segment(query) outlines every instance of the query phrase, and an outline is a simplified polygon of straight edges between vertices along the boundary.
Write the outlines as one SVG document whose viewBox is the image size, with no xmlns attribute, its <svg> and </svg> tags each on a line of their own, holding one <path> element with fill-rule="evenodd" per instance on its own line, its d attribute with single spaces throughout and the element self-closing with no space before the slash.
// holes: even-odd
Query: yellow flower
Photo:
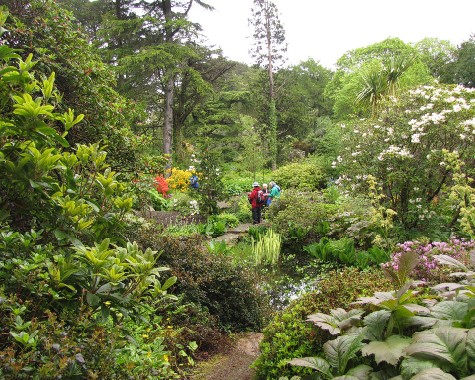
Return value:
<svg viewBox="0 0 475 380">
<path fill-rule="evenodd" d="M 163 356 L 164 360 L 168 362 L 169 360 L 169 358 L 167 354 L 166 354 Z"/>
</svg>

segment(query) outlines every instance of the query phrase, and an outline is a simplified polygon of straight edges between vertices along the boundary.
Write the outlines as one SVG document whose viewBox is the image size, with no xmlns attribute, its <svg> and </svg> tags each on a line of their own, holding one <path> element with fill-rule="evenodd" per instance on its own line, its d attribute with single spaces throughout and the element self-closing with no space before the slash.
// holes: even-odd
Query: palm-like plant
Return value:
<svg viewBox="0 0 475 380">
<path fill-rule="evenodd" d="M 364 69 L 360 78 L 362 88 L 357 95 L 356 100 L 357 103 L 364 102 L 369 102 L 371 106 L 372 116 L 375 117 L 377 113 L 379 103 L 386 94 L 388 90 L 388 85 L 385 73 L 382 66 L 378 61 L 378 64 L 373 64 Z"/>
<path fill-rule="evenodd" d="M 369 63 L 362 71 L 360 75 L 360 81 L 361 89 L 358 93 L 356 99 L 357 103 L 367 101 L 371 104 L 372 118 L 376 117 L 378 110 L 378 105 L 383 98 L 389 96 L 396 96 L 399 81 L 402 76 L 409 68 L 413 64 L 414 59 L 405 55 L 392 55 L 387 66 L 376 60 Z"/>
<path fill-rule="evenodd" d="M 393 55 L 390 60 L 389 67 L 385 71 L 387 79 L 387 94 L 390 96 L 396 96 L 399 80 L 403 74 L 407 71 L 409 67 L 413 64 L 414 58 L 403 55 Z"/>
</svg>

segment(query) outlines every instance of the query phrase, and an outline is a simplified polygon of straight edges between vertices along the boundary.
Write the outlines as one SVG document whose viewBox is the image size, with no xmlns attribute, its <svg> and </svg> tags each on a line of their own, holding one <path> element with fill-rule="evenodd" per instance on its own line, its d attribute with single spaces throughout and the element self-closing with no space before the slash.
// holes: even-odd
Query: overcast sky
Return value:
<svg viewBox="0 0 475 380">
<path fill-rule="evenodd" d="M 433 37 L 449 41 L 455 45 L 469 39 L 470 35 L 475 33 L 475 0 L 295 0 L 272 0 L 279 10 L 279 17 L 285 30 L 288 47 L 287 56 L 289 64 L 296 64 L 311 57 L 330 69 L 346 51 L 376 43 L 390 37 L 398 37 L 407 43 L 417 42 L 426 37 Z M 200 23 L 209 43 L 222 48 L 225 56 L 231 59 L 247 63 L 253 63 L 248 53 L 249 47 L 253 45 L 250 36 L 252 32 L 247 26 L 254 0 L 204 0 L 214 7 L 215 11 L 204 11 L 195 3 L 190 16 L 191 20 Z"/>
</svg>

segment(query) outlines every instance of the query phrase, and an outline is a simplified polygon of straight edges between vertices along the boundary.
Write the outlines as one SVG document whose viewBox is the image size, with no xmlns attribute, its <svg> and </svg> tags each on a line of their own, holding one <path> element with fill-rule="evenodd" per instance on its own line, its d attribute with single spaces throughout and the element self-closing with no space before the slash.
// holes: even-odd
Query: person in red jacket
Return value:
<svg viewBox="0 0 475 380">
<path fill-rule="evenodd" d="M 258 196 L 260 191 L 262 195 L 262 192 L 258 182 L 254 182 L 253 185 L 253 190 L 248 194 L 248 198 L 251 204 L 252 210 L 253 225 L 254 224 L 259 224 L 261 221 L 261 211 L 263 203 L 258 201 Z"/>
</svg>

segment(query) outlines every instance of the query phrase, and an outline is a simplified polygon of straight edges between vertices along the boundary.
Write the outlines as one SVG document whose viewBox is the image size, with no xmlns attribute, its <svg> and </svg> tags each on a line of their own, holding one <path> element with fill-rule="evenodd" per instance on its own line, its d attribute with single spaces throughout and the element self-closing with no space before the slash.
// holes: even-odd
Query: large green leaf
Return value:
<svg viewBox="0 0 475 380">
<path fill-rule="evenodd" d="M 370 366 L 362 364 L 357 366 L 350 369 L 346 374 L 347 376 L 351 376 L 360 380 L 365 380 L 369 378 L 369 376 L 373 369 Z"/>
<path fill-rule="evenodd" d="M 327 378 L 332 378 L 331 368 L 329 363 L 325 359 L 318 357 L 305 357 L 303 358 L 295 358 L 289 361 L 289 364 L 293 365 L 306 367 L 314 369 L 318 371 L 327 376 Z"/>
<path fill-rule="evenodd" d="M 466 339 L 466 343 L 467 361 L 468 369 L 473 373 L 475 373 L 475 328 L 473 328 L 468 331 Z"/>
<path fill-rule="evenodd" d="M 467 303 L 463 302 L 453 301 L 443 301 L 431 307 L 431 315 L 436 318 L 441 319 L 445 319 L 450 320 L 459 321 L 463 320 L 468 310 Z"/>
<path fill-rule="evenodd" d="M 443 264 L 453 266 L 462 271 L 466 272 L 468 269 L 464 264 L 452 257 L 447 255 L 436 255 L 435 254 L 434 259 L 441 264 Z"/>
<path fill-rule="evenodd" d="M 450 327 L 446 328 L 438 328 L 413 334 L 414 343 L 406 348 L 406 353 L 416 357 L 433 361 L 442 365 L 447 365 L 449 362 L 452 367 L 462 371 L 467 366 L 466 344 L 467 330 L 459 328 Z"/>
<path fill-rule="evenodd" d="M 356 353 L 360 350 L 363 345 L 362 341 L 363 337 L 362 331 L 360 334 L 351 334 L 340 336 L 333 340 L 326 342 L 323 346 L 326 357 L 331 367 L 337 370 L 337 375 L 343 375 L 346 371 L 346 367 L 349 361 L 356 356 Z"/>
<path fill-rule="evenodd" d="M 339 334 L 341 331 L 339 327 L 338 326 L 338 321 L 332 316 L 327 314 L 321 313 L 317 313 L 308 316 L 307 321 L 314 323 L 314 324 L 322 329 L 327 330 L 330 334 L 335 335 Z"/>
<path fill-rule="evenodd" d="M 366 327 L 365 337 L 370 340 L 383 340 L 385 331 L 389 318 L 391 317 L 391 312 L 387 310 L 380 310 L 369 314 L 364 318 L 364 323 Z"/>
<path fill-rule="evenodd" d="M 375 361 L 379 364 L 384 361 L 385 362 L 392 365 L 396 365 L 403 356 L 403 352 L 406 347 L 409 346 L 412 340 L 411 338 L 399 336 L 397 335 L 393 335 L 384 341 L 373 341 L 365 345 L 362 349 L 363 356 L 374 355 Z"/>
<path fill-rule="evenodd" d="M 427 369 L 435 368 L 439 368 L 436 364 L 428 360 L 427 360 L 410 356 L 405 358 L 404 358 L 400 365 L 400 373 L 404 379 L 408 379 L 417 374 Z"/>
<path fill-rule="evenodd" d="M 342 307 L 337 309 L 331 310 L 331 314 L 318 313 L 314 314 L 308 316 L 307 321 L 312 322 L 319 327 L 330 332 L 330 334 L 335 335 L 345 331 L 354 326 L 359 322 L 364 311 L 359 309 L 353 309 L 349 311 L 345 311 Z"/>
<path fill-rule="evenodd" d="M 442 371 L 441 369 L 437 368 L 430 368 L 432 369 L 427 369 L 419 373 L 410 379 L 413 380 L 456 380 L 456 378 L 449 374 Z"/>
</svg>

